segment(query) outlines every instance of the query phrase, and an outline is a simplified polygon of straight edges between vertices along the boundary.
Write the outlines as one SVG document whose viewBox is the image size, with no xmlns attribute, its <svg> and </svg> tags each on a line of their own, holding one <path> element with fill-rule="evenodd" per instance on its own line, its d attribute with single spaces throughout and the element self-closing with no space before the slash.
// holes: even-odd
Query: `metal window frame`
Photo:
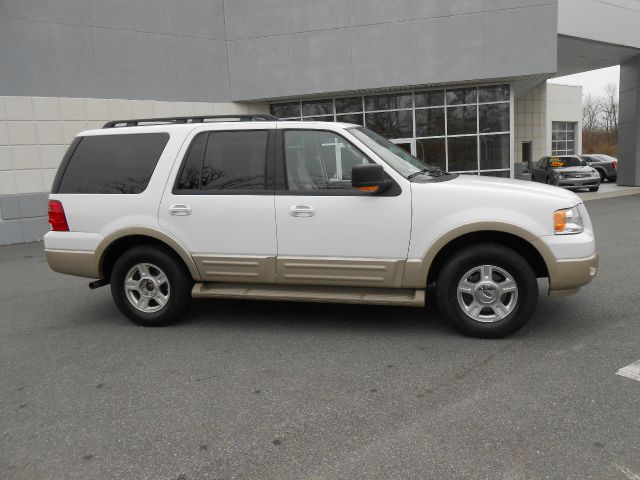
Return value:
<svg viewBox="0 0 640 480">
<path fill-rule="evenodd" d="M 576 133 L 578 125 L 578 122 L 570 121 L 552 121 L 552 130 L 551 128 L 552 136 L 551 140 L 552 148 L 551 156 L 566 155 L 576 155 L 576 146 L 577 142 Z M 565 148 L 563 149 L 553 149 L 553 142 L 554 144 L 553 135 L 555 133 L 568 133 L 570 132 L 574 134 L 574 138 L 571 140 L 566 139 L 564 140 L 555 140 L 555 142 L 564 142 Z M 566 126 L 562 129 L 553 127 L 558 124 L 563 124 Z M 573 145 L 573 149 L 566 148 L 569 144 L 570 143 Z M 571 128 L 567 128 L 567 125 L 571 125 Z"/>
</svg>

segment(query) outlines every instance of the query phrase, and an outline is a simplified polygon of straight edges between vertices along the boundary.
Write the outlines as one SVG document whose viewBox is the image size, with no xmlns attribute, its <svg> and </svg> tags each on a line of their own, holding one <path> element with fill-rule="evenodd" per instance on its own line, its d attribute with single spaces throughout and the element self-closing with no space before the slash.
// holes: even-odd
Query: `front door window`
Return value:
<svg viewBox="0 0 640 480">
<path fill-rule="evenodd" d="M 286 130 L 284 134 L 286 177 L 289 191 L 338 190 L 351 189 L 351 169 L 356 165 L 370 162 L 356 147 L 340 136 L 330 131 L 304 130 Z"/>
</svg>

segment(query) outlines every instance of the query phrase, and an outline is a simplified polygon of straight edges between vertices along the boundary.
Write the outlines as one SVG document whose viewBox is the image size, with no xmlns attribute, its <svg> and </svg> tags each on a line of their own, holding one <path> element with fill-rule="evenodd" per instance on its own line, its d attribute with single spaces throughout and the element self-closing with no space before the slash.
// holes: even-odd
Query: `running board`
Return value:
<svg viewBox="0 0 640 480">
<path fill-rule="evenodd" d="M 193 288 L 192 293 L 193 298 L 219 298 L 309 302 L 383 305 L 391 305 L 417 307 L 425 306 L 425 290 L 403 289 L 390 289 L 370 288 L 285 285 L 274 285 L 219 283 L 196 283 Z"/>
</svg>

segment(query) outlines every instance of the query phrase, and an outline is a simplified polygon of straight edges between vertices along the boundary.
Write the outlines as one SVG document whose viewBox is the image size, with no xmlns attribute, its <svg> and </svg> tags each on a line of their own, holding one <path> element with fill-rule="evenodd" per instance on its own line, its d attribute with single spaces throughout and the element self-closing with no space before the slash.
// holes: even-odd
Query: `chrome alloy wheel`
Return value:
<svg viewBox="0 0 640 480">
<path fill-rule="evenodd" d="M 170 287 L 168 279 L 166 275 L 161 269 L 154 265 L 149 263 L 139 263 L 131 268 L 126 275 L 124 285 L 126 296 L 129 302 L 138 310 L 145 313 L 154 313 L 159 311 L 166 305 L 169 300 L 170 294 Z"/>
<path fill-rule="evenodd" d="M 490 323 L 500 321 L 510 314 L 516 306 L 518 298 L 518 287 L 512 276 L 502 268 L 491 265 L 482 265 L 473 268 L 466 272 L 459 281 L 457 289 L 457 297 L 459 305 L 468 317 L 479 322 Z"/>
</svg>

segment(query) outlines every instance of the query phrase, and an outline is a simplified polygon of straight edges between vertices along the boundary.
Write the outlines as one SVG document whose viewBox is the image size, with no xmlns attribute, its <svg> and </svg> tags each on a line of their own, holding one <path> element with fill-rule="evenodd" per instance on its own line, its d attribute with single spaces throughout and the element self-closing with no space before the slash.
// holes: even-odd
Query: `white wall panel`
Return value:
<svg viewBox="0 0 640 480">
<path fill-rule="evenodd" d="M 108 121 L 114 119 L 141 118 L 182 115 L 266 113 L 270 108 L 265 104 L 190 102 L 172 102 L 144 100 L 49 97 L 6 97 L 0 97 L 0 195 L 44 192 L 49 191 L 61 160 L 69 144 L 79 132 L 90 129 L 100 128 Z"/>
</svg>

